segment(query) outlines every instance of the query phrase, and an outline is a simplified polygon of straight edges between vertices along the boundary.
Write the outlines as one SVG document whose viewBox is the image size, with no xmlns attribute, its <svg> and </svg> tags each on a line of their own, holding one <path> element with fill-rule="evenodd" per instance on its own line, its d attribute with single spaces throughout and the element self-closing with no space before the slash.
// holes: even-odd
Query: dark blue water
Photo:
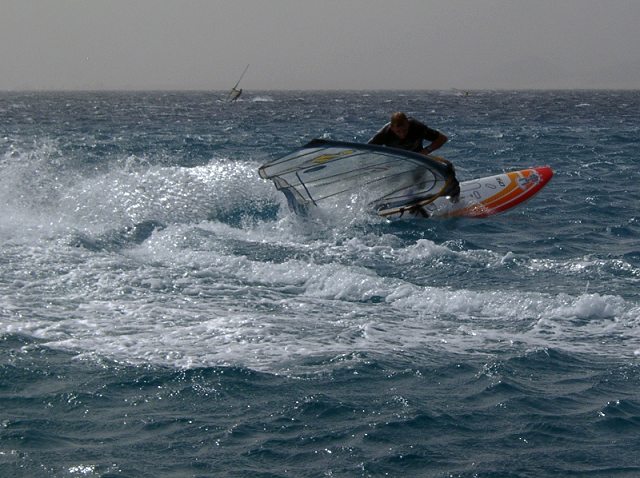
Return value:
<svg viewBox="0 0 640 478">
<path fill-rule="evenodd" d="M 640 91 L 482 92 L 429 91 L 423 92 L 247 92 L 238 103 L 224 103 L 225 93 L 2 93 L 0 106 L 0 476 L 15 477 L 315 477 L 319 476 L 532 477 L 560 476 L 627 477 L 640 476 L 640 173 Z M 257 167 L 317 137 L 364 142 L 397 110 L 403 110 L 447 134 L 451 141 L 439 152 L 454 163 L 461 181 L 531 166 L 550 165 L 557 174 L 537 197 L 505 215 L 482 219 L 391 221 L 350 210 L 303 219 L 291 214 L 273 185 L 258 178 Z"/>
</svg>

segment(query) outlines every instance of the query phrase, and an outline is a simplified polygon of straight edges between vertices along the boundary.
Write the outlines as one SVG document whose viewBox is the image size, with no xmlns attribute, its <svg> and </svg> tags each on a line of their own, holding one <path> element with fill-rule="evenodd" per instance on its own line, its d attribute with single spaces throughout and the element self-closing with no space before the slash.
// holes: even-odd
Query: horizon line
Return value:
<svg viewBox="0 0 640 478">
<path fill-rule="evenodd" d="M 480 92 L 503 91 L 640 91 L 640 87 L 552 87 L 498 88 L 461 88 L 451 87 L 449 88 L 371 88 L 365 89 L 343 88 L 330 88 L 324 89 L 316 88 L 266 89 L 244 90 L 245 94 L 250 93 L 275 93 L 298 92 L 424 92 L 428 91 L 435 92 Z M 126 93 L 159 92 L 166 93 L 170 92 L 219 93 L 224 94 L 228 93 L 228 89 L 184 88 L 151 88 L 147 89 L 137 88 L 106 88 L 102 89 L 82 88 L 27 88 L 23 89 L 0 89 L 0 93 Z"/>
</svg>

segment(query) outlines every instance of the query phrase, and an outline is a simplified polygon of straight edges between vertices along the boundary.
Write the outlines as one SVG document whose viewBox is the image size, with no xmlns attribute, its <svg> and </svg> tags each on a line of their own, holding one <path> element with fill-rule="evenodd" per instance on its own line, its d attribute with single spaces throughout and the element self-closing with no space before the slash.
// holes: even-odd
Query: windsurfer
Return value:
<svg viewBox="0 0 640 478">
<path fill-rule="evenodd" d="M 444 145 L 448 140 L 447 136 L 438 131 L 431 128 L 416 119 L 408 117 L 402 112 L 396 112 L 392 114 L 390 122 L 381 128 L 368 142 L 369 144 L 382 145 L 417 152 L 425 155 L 429 155 Z M 451 175 L 452 181 L 446 193 L 454 202 L 458 200 L 460 192 L 459 184 L 455 176 L 455 171 L 452 163 L 446 159 L 436 156 L 429 156 L 432 158 L 447 165 Z M 424 139 L 430 142 L 429 146 L 424 147 L 423 143 Z"/>
<path fill-rule="evenodd" d="M 235 101 L 239 98 L 243 91 L 243 89 L 242 88 L 238 89 L 238 87 L 249 66 L 249 64 L 248 64 L 243 71 L 240 77 L 235 85 L 231 90 L 227 99 L 227 101 L 231 101 L 231 102 Z"/>
<path fill-rule="evenodd" d="M 233 88 L 230 94 L 230 101 L 235 101 L 239 98 L 242 93 L 242 88 L 239 89 Z"/>
</svg>

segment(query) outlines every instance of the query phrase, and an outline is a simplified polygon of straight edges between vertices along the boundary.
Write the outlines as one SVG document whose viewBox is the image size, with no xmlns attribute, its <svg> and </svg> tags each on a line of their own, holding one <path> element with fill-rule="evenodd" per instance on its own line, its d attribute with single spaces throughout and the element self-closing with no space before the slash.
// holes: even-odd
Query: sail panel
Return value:
<svg viewBox="0 0 640 478">
<path fill-rule="evenodd" d="M 284 192 L 292 209 L 306 210 L 309 205 L 321 206 L 323 202 L 332 201 L 345 202 L 355 194 L 366 197 L 369 205 L 383 215 L 391 210 L 427 202 L 442 194 L 448 184 L 451 174 L 447 166 L 429 157 L 416 153 L 382 146 L 317 139 L 296 151 L 262 166 L 259 170 L 260 177 L 274 180 L 277 188 Z"/>
</svg>

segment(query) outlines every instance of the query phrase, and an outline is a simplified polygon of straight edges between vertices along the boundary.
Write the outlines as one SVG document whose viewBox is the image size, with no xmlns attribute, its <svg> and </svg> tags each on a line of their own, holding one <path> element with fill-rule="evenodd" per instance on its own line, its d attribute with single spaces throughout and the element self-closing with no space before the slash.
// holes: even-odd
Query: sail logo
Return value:
<svg viewBox="0 0 640 478">
<path fill-rule="evenodd" d="M 315 164 L 323 164 L 336 159 L 353 154 L 355 152 L 352 150 L 345 150 L 338 153 L 331 154 L 329 153 L 323 154 L 314 158 L 311 162 Z"/>
</svg>

